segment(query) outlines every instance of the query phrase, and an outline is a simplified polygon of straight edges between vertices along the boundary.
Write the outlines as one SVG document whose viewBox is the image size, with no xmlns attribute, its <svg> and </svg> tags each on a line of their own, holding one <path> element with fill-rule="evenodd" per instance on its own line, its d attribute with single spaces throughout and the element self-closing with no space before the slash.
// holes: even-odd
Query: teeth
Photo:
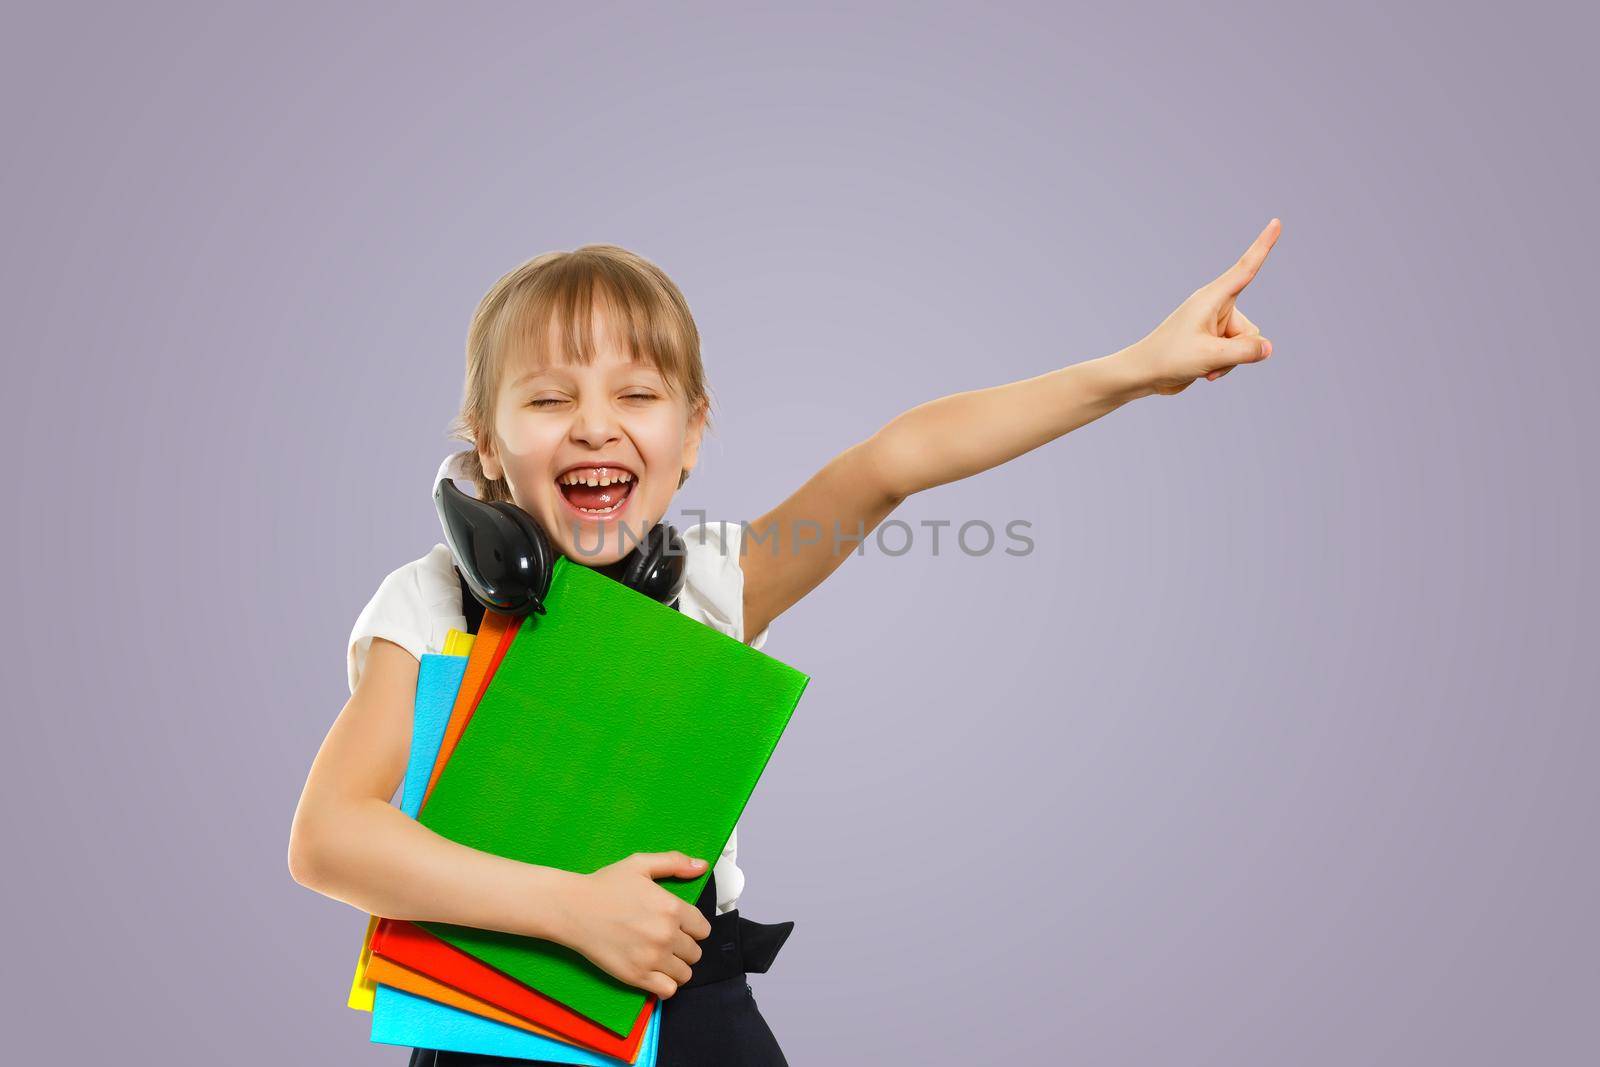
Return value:
<svg viewBox="0 0 1600 1067">
<path fill-rule="evenodd" d="M 585 484 L 591 487 L 597 487 L 630 482 L 633 478 L 632 474 L 624 470 L 601 467 L 576 469 L 558 478 L 558 484 L 571 485 Z"/>
</svg>

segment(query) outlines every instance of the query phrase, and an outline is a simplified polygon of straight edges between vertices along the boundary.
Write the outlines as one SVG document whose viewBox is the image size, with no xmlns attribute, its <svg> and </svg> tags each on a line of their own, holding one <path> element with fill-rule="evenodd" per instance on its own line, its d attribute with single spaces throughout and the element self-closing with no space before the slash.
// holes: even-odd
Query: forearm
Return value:
<svg viewBox="0 0 1600 1067">
<path fill-rule="evenodd" d="M 1136 368 L 1131 348 L 1062 368 L 1035 377 L 993 387 L 950 395 L 920 405 L 897 416 L 876 435 L 881 445 L 881 465 L 899 497 L 975 475 L 1024 454 L 1149 393 L 1148 385 Z"/>
<path fill-rule="evenodd" d="M 368 912 L 396 919 L 434 921 L 562 941 L 566 930 L 567 900 L 581 876 L 571 872 L 524 863 L 472 849 L 442 837 L 383 801 L 367 798 L 328 804 L 314 819 L 296 820 L 291 847 L 295 878 L 315 890 Z"/>
</svg>

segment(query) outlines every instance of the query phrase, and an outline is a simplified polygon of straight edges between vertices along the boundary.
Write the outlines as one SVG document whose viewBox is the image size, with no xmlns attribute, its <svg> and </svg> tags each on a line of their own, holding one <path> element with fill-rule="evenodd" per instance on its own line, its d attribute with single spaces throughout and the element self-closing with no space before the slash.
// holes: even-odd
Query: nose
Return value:
<svg viewBox="0 0 1600 1067">
<path fill-rule="evenodd" d="M 570 436 L 573 441 L 598 449 L 620 439 L 621 431 L 615 410 L 603 394 L 592 393 L 577 405 Z"/>
</svg>

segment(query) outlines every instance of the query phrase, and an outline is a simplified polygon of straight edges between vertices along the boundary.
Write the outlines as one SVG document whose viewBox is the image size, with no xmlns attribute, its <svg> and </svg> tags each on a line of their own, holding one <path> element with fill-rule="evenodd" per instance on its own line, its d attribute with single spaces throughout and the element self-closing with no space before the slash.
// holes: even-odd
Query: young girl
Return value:
<svg viewBox="0 0 1600 1067">
<path fill-rule="evenodd" d="M 714 924 L 732 918 L 744 883 L 733 831 L 698 906 L 688 906 L 654 881 L 704 874 L 706 857 L 640 852 L 587 875 L 527 864 L 476 851 L 439 836 L 390 805 L 407 764 L 413 698 L 421 653 L 441 651 L 448 629 L 469 629 L 482 610 L 468 597 L 447 545 L 389 573 L 356 621 L 347 652 L 351 694 L 313 762 L 291 829 L 289 866 L 297 882 L 373 914 L 486 928 L 561 942 L 620 980 L 662 997 L 659 1064 L 704 1066 L 786 1064 L 740 970 L 728 977 L 704 964 L 692 982 Z M 474 446 L 440 470 L 474 483 L 481 499 L 512 502 L 532 516 L 561 554 L 601 569 L 627 555 L 667 509 L 697 461 L 710 407 L 695 324 L 679 289 L 655 265 L 617 246 L 592 245 L 536 257 L 501 278 L 479 304 L 469 332 L 464 403 L 454 433 Z M 911 494 L 996 467 L 1144 395 L 1176 395 L 1201 376 L 1214 382 L 1237 365 L 1266 359 L 1272 346 L 1235 304 L 1280 234 L 1274 218 L 1234 266 L 1195 292 L 1147 336 L 1120 351 L 1023 380 L 941 398 L 910 409 L 835 458 L 745 532 L 738 522 L 699 524 L 683 533 L 685 578 L 677 609 L 757 649 L 765 645 L 770 624 L 852 556 L 853 537 L 870 532 Z M 494 1058 L 418 1049 L 412 1065 L 498 1063 Z"/>
</svg>

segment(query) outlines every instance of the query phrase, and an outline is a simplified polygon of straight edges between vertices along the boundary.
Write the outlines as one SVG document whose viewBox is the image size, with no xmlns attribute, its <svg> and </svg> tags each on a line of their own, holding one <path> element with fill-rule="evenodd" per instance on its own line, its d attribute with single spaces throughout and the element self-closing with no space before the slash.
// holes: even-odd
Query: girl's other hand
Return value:
<svg viewBox="0 0 1600 1067">
<path fill-rule="evenodd" d="M 679 899 L 654 881 L 658 877 L 695 878 L 706 871 L 705 861 L 677 852 L 637 853 L 581 877 L 568 907 L 563 942 L 618 979 L 666 999 L 691 977 L 691 965 L 701 959 L 702 951 L 697 942 L 709 936 L 712 927 L 698 908 Z"/>
<path fill-rule="evenodd" d="M 1238 296 L 1255 276 L 1281 232 L 1281 221 L 1274 217 L 1236 263 L 1215 280 L 1197 290 L 1145 338 L 1127 350 L 1148 390 L 1163 395 L 1176 395 L 1201 376 L 1213 382 L 1239 364 L 1259 362 L 1271 355 L 1272 345 L 1236 305 Z"/>
</svg>

